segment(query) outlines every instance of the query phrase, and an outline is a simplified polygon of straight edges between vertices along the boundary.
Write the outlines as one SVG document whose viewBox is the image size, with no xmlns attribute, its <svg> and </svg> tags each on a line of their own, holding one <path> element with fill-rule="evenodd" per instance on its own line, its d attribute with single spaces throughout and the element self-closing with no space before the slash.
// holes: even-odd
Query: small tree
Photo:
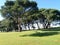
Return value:
<svg viewBox="0 0 60 45">
<path fill-rule="evenodd" d="M 42 17 L 43 20 L 44 28 L 50 28 L 50 23 L 55 20 L 59 20 L 57 19 L 60 18 L 60 11 L 59 11 L 55 9 L 41 9 L 39 10 L 41 14 L 42 16 L 43 14 L 43 19 Z M 59 16 L 59 17 L 58 18 L 58 16 Z"/>
</svg>

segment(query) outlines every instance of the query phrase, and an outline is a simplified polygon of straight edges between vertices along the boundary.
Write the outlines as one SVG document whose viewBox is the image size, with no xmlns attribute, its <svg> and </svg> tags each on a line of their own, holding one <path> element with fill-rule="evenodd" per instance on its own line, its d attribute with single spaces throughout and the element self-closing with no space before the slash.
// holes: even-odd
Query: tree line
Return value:
<svg viewBox="0 0 60 45">
<path fill-rule="evenodd" d="M 45 9 L 45 8 L 41 8 L 40 10 L 37 6 L 37 3 L 35 1 L 30 1 L 30 0 L 6 0 L 6 1 L 3 6 L 2 5 L 0 11 L 1 12 L 3 18 L 5 19 L 1 21 L 0 21 L 0 29 L 3 29 L 3 32 L 5 30 L 5 31 L 12 31 L 15 30 L 15 31 L 20 31 L 21 32 L 22 31 L 22 28 L 21 25 L 25 25 L 26 28 L 26 25 L 28 24 L 28 28 L 29 28 L 29 25 L 31 23 L 34 30 L 34 26 L 33 26 L 35 20 L 40 20 L 40 23 L 43 23 L 44 28 L 50 28 L 50 25 L 52 21 L 54 21 L 54 20 L 60 20 L 60 11 L 56 9 Z M 39 26 L 38 27 L 40 29 Z M 37 23 L 37 22 L 36 23 Z M 38 24 L 37 24 L 38 25 Z"/>
</svg>

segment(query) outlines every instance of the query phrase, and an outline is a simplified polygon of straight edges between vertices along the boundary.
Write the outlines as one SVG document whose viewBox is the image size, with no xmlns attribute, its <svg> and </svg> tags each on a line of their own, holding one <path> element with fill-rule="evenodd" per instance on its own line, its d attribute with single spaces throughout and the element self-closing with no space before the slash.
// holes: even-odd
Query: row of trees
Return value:
<svg viewBox="0 0 60 45">
<path fill-rule="evenodd" d="M 27 23 L 28 25 L 28 29 L 29 27 L 30 22 L 31 23 L 33 28 L 34 28 L 33 25 L 35 20 L 41 20 L 40 23 L 43 22 L 44 28 L 49 28 L 50 27 L 50 23 L 55 20 L 60 20 L 60 11 L 55 9 L 49 9 L 41 8 L 43 9 L 38 9 L 37 4 L 36 2 L 27 0 L 12 0 L 14 1 L 10 0 L 6 0 L 5 5 L 1 7 L 1 12 L 2 16 L 6 19 L 1 22 L 4 22 L 5 20 L 6 24 L 6 25 L 2 23 L 1 24 L 5 25 L 2 27 L 5 27 L 10 30 L 7 31 L 11 30 L 20 31 L 21 31 L 22 27 L 21 29 L 21 25 L 25 25 L 25 27 Z"/>
</svg>

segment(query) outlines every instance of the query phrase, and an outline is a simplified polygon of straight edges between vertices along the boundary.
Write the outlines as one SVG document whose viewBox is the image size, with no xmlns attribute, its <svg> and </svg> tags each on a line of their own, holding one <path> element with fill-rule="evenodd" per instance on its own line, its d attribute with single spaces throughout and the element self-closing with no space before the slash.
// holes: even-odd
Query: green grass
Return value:
<svg viewBox="0 0 60 45">
<path fill-rule="evenodd" d="M 0 45 L 60 45 L 60 32 L 56 31 L 55 32 L 53 31 L 49 31 L 51 32 L 47 31 L 36 31 L 38 32 L 34 31 L 24 31 L 22 32 L 6 32 L 0 33 Z"/>
</svg>

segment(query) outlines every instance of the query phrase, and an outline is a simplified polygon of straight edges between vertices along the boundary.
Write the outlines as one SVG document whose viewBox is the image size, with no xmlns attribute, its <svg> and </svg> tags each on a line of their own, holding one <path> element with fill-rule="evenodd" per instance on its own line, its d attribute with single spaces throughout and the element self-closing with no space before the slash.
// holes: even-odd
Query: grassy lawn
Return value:
<svg viewBox="0 0 60 45">
<path fill-rule="evenodd" d="M 38 32 L 34 31 L 25 31 L 21 32 L 1 32 L 0 35 L 0 45 L 60 45 L 60 32 L 56 31 L 55 32 L 53 31 L 36 31 Z"/>
</svg>

